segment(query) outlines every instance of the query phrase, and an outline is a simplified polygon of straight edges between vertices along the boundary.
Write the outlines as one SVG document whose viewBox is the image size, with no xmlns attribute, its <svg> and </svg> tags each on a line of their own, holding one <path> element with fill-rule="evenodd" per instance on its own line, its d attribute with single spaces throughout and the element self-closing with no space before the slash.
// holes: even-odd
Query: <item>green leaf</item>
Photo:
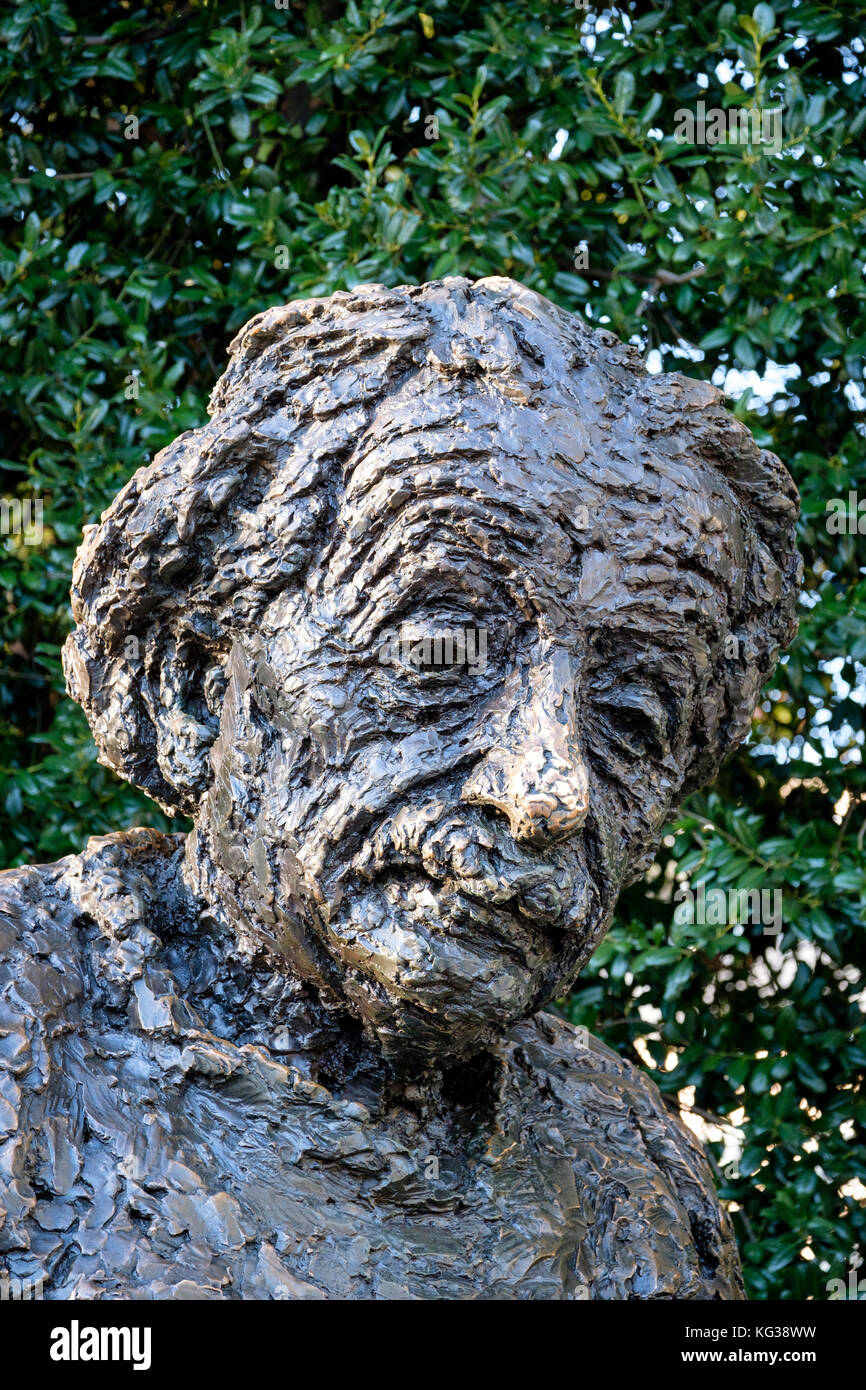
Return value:
<svg viewBox="0 0 866 1390">
<path fill-rule="evenodd" d="M 758 360 L 757 352 L 748 337 L 741 333 L 735 337 L 733 347 L 734 355 L 738 363 L 749 370 L 756 367 Z"/>
<path fill-rule="evenodd" d="M 635 78 L 630 69 L 621 69 L 617 75 L 614 87 L 614 107 L 618 115 L 622 117 L 631 105 L 635 91 Z"/>
<path fill-rule="evenodd" d="M 229 119 L 229 127 L 234 139 L 240 142 L 245 141 L 250 137 L 251 126 L 249 114 L 245 107 L 240 107 L 233 112 Z"/>
<path fill-rule="evenodd" d="M 759 37 L 763 40 L 769 39 L 775 28 L 776 22 L 775 15 L 771 5 L 764 3 L 758 3 L 752 11 L 752 17 L 756 24 Z"/>
</svg>

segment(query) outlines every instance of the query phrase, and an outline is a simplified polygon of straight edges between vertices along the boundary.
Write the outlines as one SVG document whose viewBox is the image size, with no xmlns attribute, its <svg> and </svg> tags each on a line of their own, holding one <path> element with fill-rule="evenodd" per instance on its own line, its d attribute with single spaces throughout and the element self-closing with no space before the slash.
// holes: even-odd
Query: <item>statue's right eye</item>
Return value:
<svg viewBox="0 0 866 1390">
<path fill-rule="evenodd" d="M 432 622 L 406 622 L 397 629 L 386 630 L 380 650 L 380 662 L 394 673 L 410 681 L 429 679 L 448 681 L 461 673 L 477 648 L 476 633 L 461 626 Z"/>
</svg>

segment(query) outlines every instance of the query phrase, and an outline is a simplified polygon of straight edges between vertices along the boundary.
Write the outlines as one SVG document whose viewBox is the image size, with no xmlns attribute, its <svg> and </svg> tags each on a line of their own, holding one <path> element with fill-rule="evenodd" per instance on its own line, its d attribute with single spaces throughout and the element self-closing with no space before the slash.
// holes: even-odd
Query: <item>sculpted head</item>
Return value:
<svg viewBox="0 0 866 1390">
<path fill-rule="evenodd" d="M 87 711 L 103 761 L 170 810 L 195 817 L 186 863 L 190 885 L 254 949 L 265 949 L 316 987 L 324 1003 L 356 1014 L 394 1062 L 415 1067 L 468 1054 L 569 986 L 607 929 L 619 891 L 647 868 L 669 815 L 748 731 L 758 691 L 792 632 L 799 564 L 793 540 L 797 492 L 777 457 L 761 451 L 712 386 L 676 375 L 648 377 L 634 351 L 513 282 L 500 278 L 391 289 L 373 285 L 264 312 L 237 335 L 206 426 L 182 436 L 134 477 L 80 547 L 72 597 L 77 626 L 64 651 L 69 690 Z"/>
</svg>

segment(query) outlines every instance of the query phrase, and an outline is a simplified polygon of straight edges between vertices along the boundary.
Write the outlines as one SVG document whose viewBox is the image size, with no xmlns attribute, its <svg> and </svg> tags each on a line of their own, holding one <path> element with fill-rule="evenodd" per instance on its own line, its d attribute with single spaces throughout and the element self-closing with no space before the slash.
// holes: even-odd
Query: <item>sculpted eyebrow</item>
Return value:
<svg viewBox="0 0 866 1390">
<path fill-rule="evenodd" d="M 644 654 L 635 654 L 624 658 L 612 652 L 608 657 L 613 674 L 612 689 L 618 689 L 626 685 L 639 684 L 650 686 L 668 709 L 672 709 L 682 700 L 684 690 L 691 680 L 693 673 L 685 652 L 670 653 L 670 660 L 655 655 L 650 659 Z"/>
<path fill-rule="evenodd" d="M 443 573 L 432 566 L 422 565 L 412 574 L 411 585 L 400 584 L 399 572 L 389 571 L 386 584 L 377 585 L 352 625 L 352 636 L 355 641 L 363 641 L 370 637 L 384 624 L 395 621 L 421 607 L 431 611 L 440 606 L 464 607 L 468 613 L 483 607 L 489 608 L 495 603 L 494 592 L 479 576 L 470 576 L 470 583 L 464 583 L 466 576 L 459 571 Z"/>
</svg>

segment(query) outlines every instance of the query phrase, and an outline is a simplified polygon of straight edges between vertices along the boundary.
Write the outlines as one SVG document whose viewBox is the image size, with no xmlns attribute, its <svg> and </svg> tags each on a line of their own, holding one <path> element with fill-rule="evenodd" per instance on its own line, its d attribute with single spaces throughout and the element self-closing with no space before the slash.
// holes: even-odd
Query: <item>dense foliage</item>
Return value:
<svg viewBox="0 0 866 1390">
<path fill-rule="evenodd" d="M 165 824 L 156 809 L 99 767 L 82 715 L 64 695 L 57 652 L 67 626 L 70 566 L 82 525 L 94 521 L 125 479 L 180 431 L 199 424 L 231 334 L 259 309 L 371 280 L 392 284 L 454 274 L 508 273 L 642 346 L 651 366 L 726 381 L 741 418 L 788 463 L 802 492 L 806 586 L 799 639 L 765 693 L 751 740 L 730 761 L 712 790 L 689 801 L 649 876 L 623 896 L 617 925 L 564 1010 L 625 1054 L 636 1050 L 667 1092 L 708 1122 L 722 1196 L 732 1204 L 752 1297 L 824 1298 L 866 1236 L 866 1188 L 854 1181 L 864 1114 L 862 989 L 865 801 L 862 716 L 866 657 L 866 535 L 857 532 L 856 500 L 866 501 L 863 376 L 866 81 L 857 3 L 784 0 L 746 12 L 678 0 L 599 11 L 546 0 L 425 0 L 422 9 L 393 0 L 149 3 L 132 0 L 20 0 L 1 12 L 0 311 L 3 497 L 43 501 L 43 529 L 0 537 L 0 864 L 52 859 L 80 847 L 87 835 L 138 823 Z M 674 921 L 675 875 L 711 886 L 783 890 L 783 928 Z M 678 115 L 702 102 L 716 110 L 783 108 L 781 141 L 678 143 Z M 854 534 L 827 528 L 829 499 L 844 499 Z"/>
</svg>

